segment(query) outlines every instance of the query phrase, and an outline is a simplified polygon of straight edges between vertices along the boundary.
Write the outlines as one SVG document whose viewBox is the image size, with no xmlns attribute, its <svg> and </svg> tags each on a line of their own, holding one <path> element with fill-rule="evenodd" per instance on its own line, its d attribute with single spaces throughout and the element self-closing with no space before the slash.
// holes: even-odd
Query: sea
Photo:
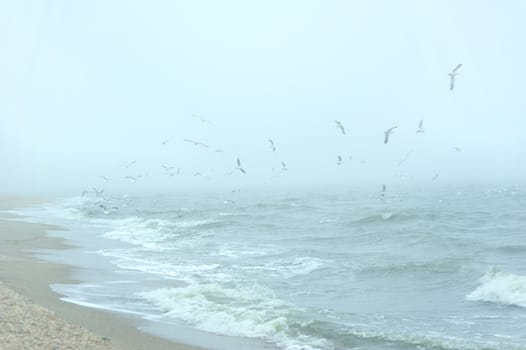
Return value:
<svg viewBox="0 0 526 350">
<path fill-rule="evenodd" d="M 40 258 L 73 266 L 72 276 L 76 282 L 71 284 L 55 283 L 50 286 L 63 300 L 86 307 L 108 310 L 136 320 L 137 327 L 158 336 L 210 349 L 280 349 L 285 350 L 346 349 L 411 350 L 471 349 L 526 349 L 526 192 L 523 186 L 476 186 L 409 188 L 383 192 L 358 189 L 332 189 L 218 191 L 153 195 L 103 194 L 104 198 L 93 193 L 80 197 L 62 198 L 14 212 L 24 215 L 28 221 L 60 225 L 68 230 L 49 232 L 53 236 L 62 237 L 70 243 L 70 249 L 32 251 Z"/>
</svg>

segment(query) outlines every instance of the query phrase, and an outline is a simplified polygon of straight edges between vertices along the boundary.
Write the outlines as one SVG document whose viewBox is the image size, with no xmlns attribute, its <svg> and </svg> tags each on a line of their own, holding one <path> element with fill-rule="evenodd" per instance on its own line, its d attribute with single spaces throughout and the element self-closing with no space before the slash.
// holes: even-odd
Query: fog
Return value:
<svg viewBox="0 0 526 350">
<path fill-rule="evenodd" d="M 522 1 L 270 1 L 250 2 L 240 1 L 5 1 L 0 4 L 0 184 L 0 194 L 76 194 L 93 187 L 117 191 L 174 191 L 191 188 L 229 188 L 338 185 L 353 188 L 364 184 L 378 189 L 382 184 L 507 183 L 523 183 L 526 175 L 526 148 L 522 141 L 526 128 L 526 46 L 526 4 Z M 448 73 L 460 62 L 462 66 L 451 91 Z M 161 165 L 180 167 L 180 173 L 172 176 Z M 384 145 L 384 130 L 396 125 L 396 129 Z M 183 139 L 197 140 L 211 147 L 195 146 Z M 335 119 L 345 125 L 345 136 L 337 127 Z M 247 175 L 236 169 L 238 156 Z M 422 118 L 424 133 L 415 132 Z M 272 152 L 268 139 L 275 141 L 276 151 Z M 125 176 L 139 177 L 135 182 Z M 338 154 L 344 162 L 337 164 Z"/>
</svg>

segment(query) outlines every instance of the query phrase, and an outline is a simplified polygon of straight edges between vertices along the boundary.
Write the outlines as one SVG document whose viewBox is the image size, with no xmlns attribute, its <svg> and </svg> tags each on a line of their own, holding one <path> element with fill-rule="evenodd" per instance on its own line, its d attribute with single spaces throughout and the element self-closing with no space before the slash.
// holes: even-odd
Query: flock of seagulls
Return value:
<svg viewBox="0 0 526 350">
<path fill-rule="evenodd" d="M 96 197 L 101 199 L 105 202 L 99 202 L 98 205 L 106 211 L 110 209 L 118 209 L 117 207 L 107 205 L 107 200 L 103 197 L 104 189 L 100 189 L 91 187 Z M 448 75 L 450 79 L 450 91 L 454 90 L 457 75 L 459 75 L 459 70 L 463 64 L 458 64 Z M 172 177 L 180 174 L 181 168 L 164 164 L 160 166 L 164 169 L 166 175 Z M 230 175 L 237 171 L 245 175 L 248 174 L 243 165 L 239 156 L 236 158 L 236 164 L 233 170 L 228 171 L 225 175 Z M 392 135 L 399 126 L 396 125 L 384 130 L 383 143 L 387 145 Z M 196 147 L 201 147 L 206 149 L 210 148 L 209 144 L 191 139 L 186 138 L 182 140 Z M 201 116 L 194 114 L 191 116 L 202 123 L 214 126 L 215 124 Z M 340 120 L 334 120 L 337 129 L 345 136 L 347 131 Z M 424 120 L 420 119 L 416 131 L 417 134 L 424 134 Z M 128 175 L 123 178 L 134 182 L 138 181 L 143 175 Z M 268 141 L 270 151 L 275 153 L 277 148 L 274 140 L 269 138 Z M 398 162 L 398 167 L 406 161 L 413 151 L 409 151 L 405 155 L 403 159 Z M 196 172 L 192 175 L 195 177 L 201 176 L 209 179 L 210 177 L 205 172 Z M 385 197 L 387 187 L 383 183 L 380 193 L 381 198 Z M 123 166 L 125 169 L 129 169 L 138 162 L 134 160 Z M 280 172 L 288 171 L 287 165 L 282 161 L 280 161 L 281 165 Z M 171 137 L 161 141 L 161 145 L 165 146 L 174 139 Z M 343 157 L 338 154 L 336 164 L 339 166 L 343 164 Z M 106 182 L 113 180 L 109 177 L 101 175 L 99 178 Z M 457 146 L 452 148 L 457 152 L 461 152 L 463 150 Z M 90 191 L 84 190 L 81 196 L 85 197 Z M 438 172 L 431 180 L 436 181 L 439 175 Z M 215 148 L 215 152 L 220 153 L 225 151 Z M 352 160 L 352 156 L 349 156 L 349 160 Z"/>
</svg>

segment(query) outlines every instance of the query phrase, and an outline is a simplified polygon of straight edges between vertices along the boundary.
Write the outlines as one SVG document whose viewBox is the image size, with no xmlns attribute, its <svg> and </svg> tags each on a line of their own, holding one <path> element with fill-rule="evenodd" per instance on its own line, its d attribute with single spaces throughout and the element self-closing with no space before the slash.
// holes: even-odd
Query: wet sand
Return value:
<svg viewBox="0 0 526 350">
<path fill-rule="evenodd" d="M 61 227 L 17 221 L 17 216 L 2 211 L 36 204 L 40 200 L 9 198 L 0 198 L 0 343 L 3 349 L 111 349 L 161 350 L 198 349 L 195 347 L 179 344 L 142 332 L 136 328 L 136 321 L 110 312 L 87 308 L 61 301 L 59 296 L 48 287 L 52 283 L 75 283 L 70 277 L 70 268 L 65 265 L 50 263 L 31 256 L 31 250 L 44 248 L 59 249 L 68 247 L 64 240 L 48 236 L 47 232 L 53 230 L 61 230 Z"/>
</svg>

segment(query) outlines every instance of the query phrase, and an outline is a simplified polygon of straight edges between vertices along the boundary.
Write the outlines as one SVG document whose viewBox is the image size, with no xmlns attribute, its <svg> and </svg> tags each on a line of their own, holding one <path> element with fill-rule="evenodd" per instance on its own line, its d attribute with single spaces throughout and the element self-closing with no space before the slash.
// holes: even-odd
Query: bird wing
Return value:
<svg viewBox="0 0 526 350">
<path fill-rule="evenodd" d="M 239 157 L 237 159 L 237 163 L 238 167 L 241 167 L 241 163 Z"/>
<path fill-rule="evenodd" d="M 450 90 L 453 90 L 454 88 L 454 84 L 455 76 L 452 74 L 450 74 Z"/>
<path fill-rule="evenodd" d="M 419 124 L 419 128 L 422 129 L 423 125 L 423 120 L 420 120 Z"/>
<path fill-rule="evenodd" d="M 453 70 L 453 74 L 454 73 L 459 69 L 461 68 L 462 64 L 458 64 Z"/>
<path fill-rule="evenodd" d="M 385 134 L 385 136 L 384 140 L 384 144 L 387 144 L 389 136 L 389 132 L 387 131 L 383 133 Z"/>
<path fill-rule="evenodd" d="M 334 122 L 336 123 L 338 128 L 342 131 L 343 134 L 345 134 L 345 129 L 341 123 L 342 122 L 336 121 Z"/>
</svg>

